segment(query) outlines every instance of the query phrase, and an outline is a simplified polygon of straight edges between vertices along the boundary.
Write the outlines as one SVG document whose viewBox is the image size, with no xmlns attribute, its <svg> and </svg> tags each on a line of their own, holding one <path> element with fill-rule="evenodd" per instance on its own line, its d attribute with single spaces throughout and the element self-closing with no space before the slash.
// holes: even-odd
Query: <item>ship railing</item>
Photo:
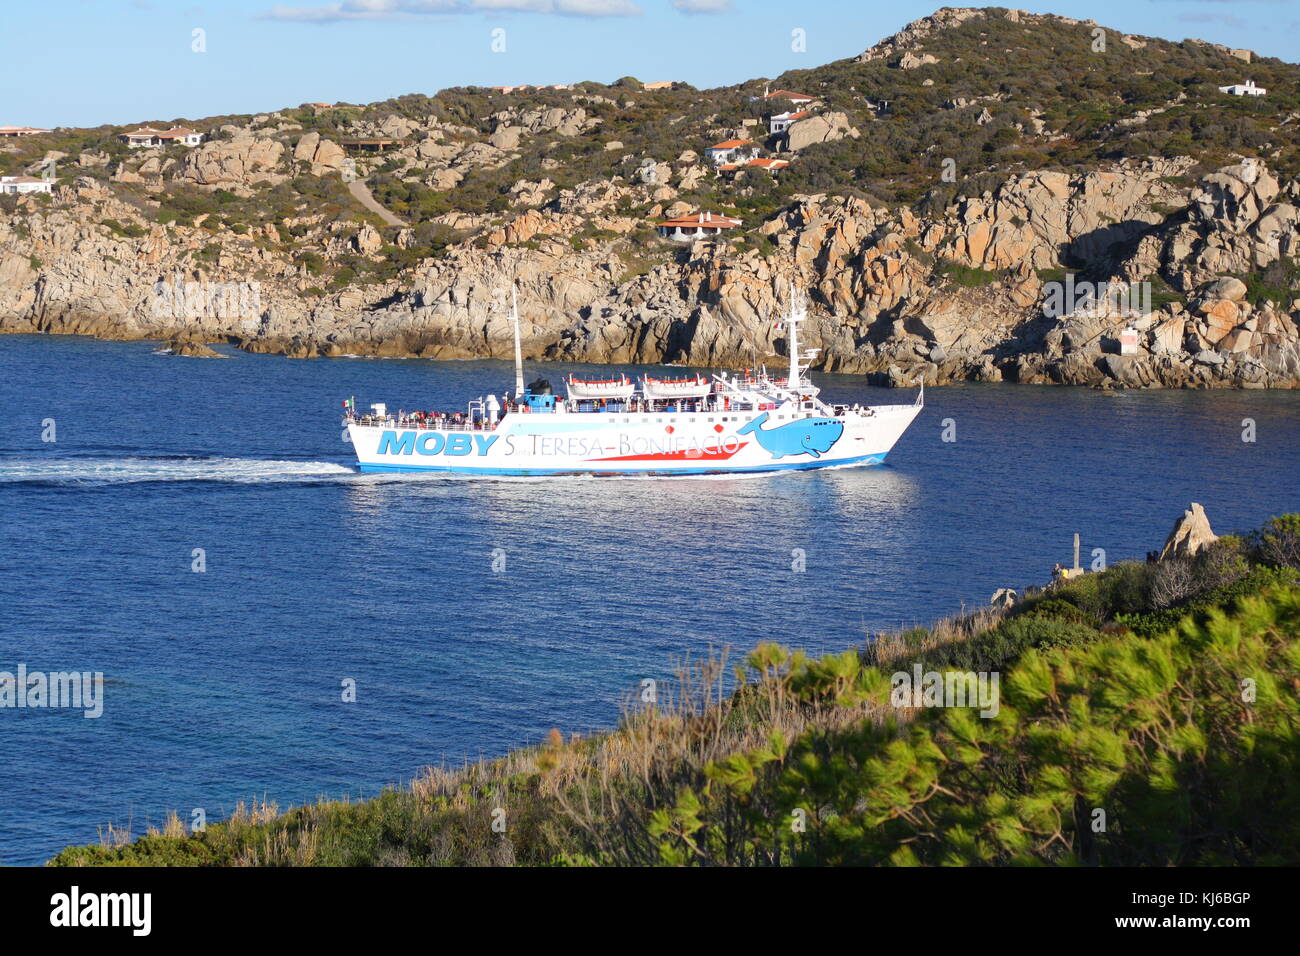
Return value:
<svg viewBox="0 0 1300 956">
<path fill-rule="evenodd" d="M 374 416 L 356 416 L 350 420 L 361 426 L 398 428 L 411 430 L 461 431 L 468 432 L 491 431 L 496 428 L 496 423 L 485 421 L 466 422 L 402 419 L 394 417 L 379 418 Z"/>
</svg>

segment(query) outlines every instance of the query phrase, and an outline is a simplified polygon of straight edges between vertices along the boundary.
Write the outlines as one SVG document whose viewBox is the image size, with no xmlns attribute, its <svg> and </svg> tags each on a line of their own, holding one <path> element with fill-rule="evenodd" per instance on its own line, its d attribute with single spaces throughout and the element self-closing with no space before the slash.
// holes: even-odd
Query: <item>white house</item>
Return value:
<svg viewBox="0 0 1300 956">
<path fill-rule="evenodd" d="M 706 156 L 715 166 L 727 163 L 734 163 L 745 162 L 758 156 L 759 148 L 749 139 L 729 139 L 713 145 L 705 150 Z"/>
<path fill-rule="evenodd" d="M 202 142 L 203 134 L 197 131 L 180 127 L 175 127 L 169 130 L 158 130 L 148 127 L 142 127 L 136 130 L 120 134 L 119 138 L 131 148 L 158 148 L 173 142 L 179 142 L 187 147 L 194 147 Z"/>
<path fill-rule="evenodd" d="M 14 138 L 51 132 L 50 130 L 37 128 L 12 126 L 0 126 L 0 137 L 7 138 Z"/>
<path fill-rule="evenodd" d="M 0 176 L 0 194 L 22 194 L 39 192 L 48 194 L 52 193 L 53 182 L 27 176 Z"/>
<path fill-rule="evenodd" d="M 1261 96 L 1266 95 L 1267 89 L 1262 87 L 1256 86 L 1253 80 L 1248 79 L 1244 84 L 1236 84 L 1228 86 L 1219 87 L 1219 91 L 1227 94 L 1238 96 Z"/>
<path fill-rule="evenodd" d="M 813 115 L 811 110 L 801 110 L 797 111 L 787 111 L 769 116 L 769 134 L 775 134 L 785 132 L 793 123 Z"/>
<path fill-rule="evenodd" d="M 741 221 L 727 217 L 706 212 L 657 222 L 656 226 L 659 236 L 677 242 L 693 242 L 700 239 L 714 238 L 726 230 L 741 225 Z"/>
</svg>

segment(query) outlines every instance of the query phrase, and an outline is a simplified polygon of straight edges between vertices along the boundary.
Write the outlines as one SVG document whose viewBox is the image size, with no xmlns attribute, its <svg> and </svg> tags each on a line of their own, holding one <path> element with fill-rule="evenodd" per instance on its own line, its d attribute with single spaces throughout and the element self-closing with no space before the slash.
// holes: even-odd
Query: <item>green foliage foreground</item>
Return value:
<svg viewBox="0 0 1300 956">
<path fill-rule="evenodd" d="M 1197 558 L 1156 565 L 1122 564 L 1030 598 L 1005 615 L 986 613 L 818 660 L 768 644 L 752 652 L 734 685 L 719 666 L 685 677 L 675 702 L 629 713 L 609 735 L 564 741 L 556 731 L 545 745 L 454 771 L 434 770 L 411 786 L 359 803 L 325 802 L 280 814 L 266 807 L 186 836 L 178 823 L 128 844 L 67 848 L 51 865 L 423 865 L 436 864 L 913 865 L 1045 864 L 1138 865 L 1294 864 L 1300 861 L 1300 595 L 1296 569 L 1300 518 L 1285 515 L 1248 539 L 1226 538 Z M 994 669 L 1001 691 L 996 717 L 981 717 L 977 708 L 896 706 L 893 675 L 916 666 Z M 1165 606 L 1181 561 L 1180 609 Z"/>
</svg>

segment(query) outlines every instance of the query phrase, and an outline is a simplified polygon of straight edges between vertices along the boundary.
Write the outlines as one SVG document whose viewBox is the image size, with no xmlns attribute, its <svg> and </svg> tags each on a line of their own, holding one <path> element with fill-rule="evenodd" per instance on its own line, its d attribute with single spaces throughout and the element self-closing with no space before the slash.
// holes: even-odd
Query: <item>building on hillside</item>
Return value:
<svg viewBox="0 0 1300 956">
<path fill-rule="evenodd" d="M 729 139 L 708 147 L 705 151 L 706 156 L 715 166 L 727 163 L 741 163 L 757 157 L 759 150 L 752 140 L 744 139 Z"/>
<path fill-rule="evenodd" d="M 795 122 L 813 115 L 811 110 L 800 110 L 798 111 L 787 111 L 769 116 L 769 133 L 773 135 L 784 132 Z"/>
<path fill-rule="evenodd" d="M 745 169 L 762 169 L 773 173 L 791 165 L 790 160 L 770 158 L 755 158 L 743 163 L 729 164 L 723 164 L 717 168 L 720 174 L 728 174 Z"/>
<path fill-rule="evenodd" d="M 528 92 L 534 90 L 540 91 L 547 90 L 565 91 L 574 89 L 573 84 L 560 84 L 540 85 L 521 84 L 517 85 L 506 85 L 489 87 L 492 91 L 504 94 L 508 94 L 518 92 Z"/>
<path fill-rule="evenodd" d="M 367 152 L 381 152 L 390 147 L 402 145 L 402 141 L 397 139 L 381 138 L 367 138 L 363 139 L 356 139 L 342 140 L 341 145 L 346 149 Z"/>
<path fill-rule="evenodd" d="M 118 138 L 127 144 L 129 148 L 158 148 L 176 142 L 188 147 L 193 147 L 202 143 L 203 133 L 191 129 L 178 127 L 167 130 L 159 130 L 148 127 L 142 127 L 138 129 L 120 134 Z"/>
<path fill-rule="evenodd" d="M 1228 94 L 1238 96 L 1263 96 L 1267 94 L 1267 89 L 1256 85 L 1253 80 L 1247 79 L 1244 84 L 1236 84 L 1228 86 L 1219 87 L 1219 91 Z"/>
<path fill-rule="evenodd" d="M 53 182 L 27 176 L 0 176 L 0 194 L 52 193 Z"/>
<path fill-rule="evenodd" d="M 725 231 L 741 225 L 740 220 L 705 212 L 692 215 L 678 217 L 658 222 L 656 227 L 659 237 L 677 242 L 691 242 L 716 237 Z"/>
<path fill-rule="evenodd" d="M 14 138 L 52 132 L 48 129 L 44 129 L 28 127 L 10 126 L 0 126 L 0 137 L 5 138 Z"/>
<path fill-rule="evenodd" d="M 765 91 L 763 98 L 767 100 L 782 98 L 787 100 L 797 106 L 807 104 L 814 101 L 814 97 L 808 95 L 785 89 L 777 89 L 779 90 Z"/>
<path fill-rule="evenodd" d="M 756 158 L 744 163 L 734 164 L 723 164 L 717 167 L 717 172 L 720 178 L 732 179 L 738 171 L 750 169 L 760 169 L 765 170 L 774 175 L 779 171 L 791 165 L 790 160 L 766 158 Z"/>
<path fill-rule="evenodd" d="M 653 90 L 676 89 L 680 85 L 680 81 L 655 81 L 647 83 L 643 83 L 643 89 L 648 90 Z"/>
</svg>

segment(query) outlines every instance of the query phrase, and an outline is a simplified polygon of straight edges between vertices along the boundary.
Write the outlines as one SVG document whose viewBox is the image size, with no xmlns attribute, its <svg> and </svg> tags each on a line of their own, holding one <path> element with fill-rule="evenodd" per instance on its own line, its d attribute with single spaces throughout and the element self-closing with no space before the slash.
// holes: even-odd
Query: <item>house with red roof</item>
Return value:
<svg viewBox="0 0 1300 956">
<path fill-rule="evenodd" d="M 785 89 L 777 89 L 779 90 L 768 91 L 764 93 L 764 99 L 772 99 L 783 98 L 796 105 L 801 105 L 813 102 L 815 98 L 808 95 Z"/>
<path fill-rule="evenodd" d="M 187 147 L 197 146 L 202 142 L 203 136 L 201 132 L 181 127 L 174 127 L 168 130 L 160 130 L 149 127 L 143 127 L 121 134 L 118 137 L 131 148 L 158 148 L 176 141 Z"/>
<path fill-rule="evenodd" d="M 754 158 L 745 163 L 733 164 L 723 164 L 718 167 L 718 175 L 730 179 L 738 171 L 749 169 L 759 169 L 774 173 L 791 165 L 790 160 L 769 158 Z"/>
<path fill-rule="evenodd" d="M 741 220 L 706 212 L 669 219 L 656 223 L 656 228 L 660 237 L 677 242 L 693 242 L 703 239 L 715 238 L 727 230 L 742 225 Z"/>
<path fill-rule="evenodd" d="M 773 135 L 784 132 L 795 122 L 813 115 L 813 111 L 805 109 L 796 111 L 787 111 L 769 116 L 769 133 Z"/>
<path fill-rule="evenodd" d="M 748 139 L 728 139 L 706 148 L 705 153 L 707 158 L 716 166 L 726 163 L 734 163 L 745 162 L 758 156 L 759 149 L 753 141 Z"/>
</svg>

